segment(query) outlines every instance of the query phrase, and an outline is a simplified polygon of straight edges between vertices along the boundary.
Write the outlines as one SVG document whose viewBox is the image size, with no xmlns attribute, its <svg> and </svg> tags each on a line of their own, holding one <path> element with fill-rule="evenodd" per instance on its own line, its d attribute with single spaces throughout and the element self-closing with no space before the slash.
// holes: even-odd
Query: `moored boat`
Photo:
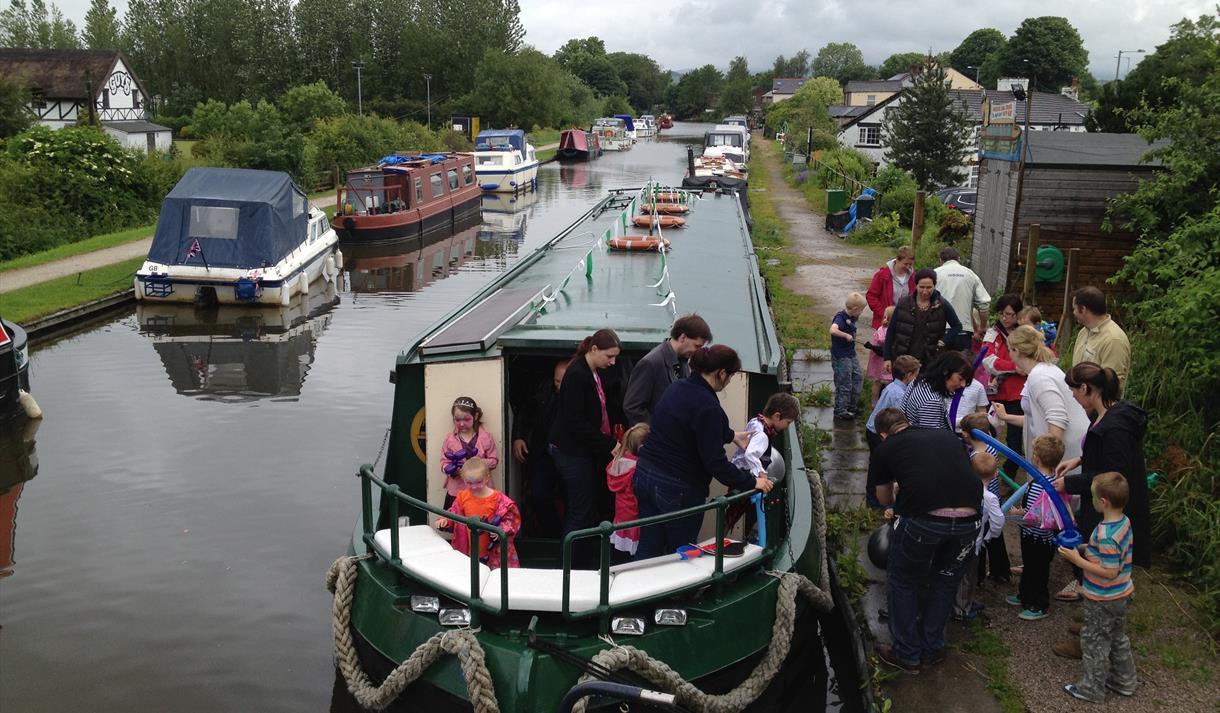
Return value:
<svg viewBox="0 0 1220 713">
<path fill-rule="evenodd" d="M 525 132 L 519 129 L 480 131 L 475 142 L 475 169 L 480 188 L 485 191 L 513 193 L 526 190 L 531 190 L 535 187 L 539 162 L 533 145 L 527 142 Z"/>
<path fill-rule="evenodd" d="M 623 121 L 625 126 L 625 130 L 628 137 L 632 142 L 636 141 L 638 137 L 637 128 L 633 117 L 629 114 L 615 114 L 614 117 Z"/>
<path fill-rule="evenodd" d="M 475 179 L 474 155 L 470 153 L 438 153 L 424 154 L 396 153 L 382 159 L 375 165 L 349 171 L 336 194 L 336 212 L 330 222 L 342 242 L 353 242 L 404 239 L 437 230 L 452 231 L 455 222 L 468 213 L 478 212 L 481 193 Z"/>
<path fill-rule="evenodd" d="M 705 133 L 703 155 L 707 158 L 725 158 L 743 166 L 749 162 L 750 154 L 750 138 L 748 130 L 742 126 L 721 124 L 716 126 L 711 130 Z"/>
<path fill-rule="evenodd" d="M 656 121 L 653 115 L 646 114 L 640 116 L 636 124 L 637 137 L 642 138 L 653 137 L 658 133 Z"/>
<path fill-rule="evenodd" d="M 24 410 L 21 405 L 21 391 L 30 392 L 30 386 L 28 336 L 24 329 L 15 323 L 0 318 L 0 422 L 10 416 L 21 414 Z"/>
<path fill-rule="evenodd" d="M 190 169 L 164 199 L 155 235 L 146 260 L 134 279 L 136 300 L 222 304 L 289 304 L 293 295 L 308 294 L 311 284 L 319 279 L 334 280 L 342 263 L 337 236 L 321 210 L 310 206 L 305 194 L 285 172 L 198 167 Z"/>
<path fill-rule="evenodd" d="M 673 118 L 668 114 L 662 114 L 658 120 L 658 129 L 661 130 L 673 128 Z"/>
<path fill-rule="evenodd" d="M 336 593 L 336 644 L 342 673 L 361 704 L 383 708 L 396 697 L 433 711 L 483 709 L 490 696 L 504 713 L 553 711 L 587 668 L 594 669 L 619 649 L 605 639 L 613 635 L 697 686 L 727 690 L 747 679 L 759 686 L 744 702 L 760 697 L 749 710 L 776 710 L 790 705 L 770 664 L 816 641 L 816 636 L 775 636 L 771 632 L 805 631 L 814 608 L 829 608 L 820 479 L 805 471 L 795 425 L 774 439 L 770 473 L 777 484 L 766 499 L 745 493 L 712 499 L 703 505 L 638 522 L 579 530 L 562 539 L 516 537 L 522 567 L 491 568 L 477 557 L 460 554 L 429 525 L 443 511 L 444 476 L 437 468 L 456 395 L 470 396 L 480 405 L 482 425 L 505 452 L 512 419 L 508 394 L 520 391 L 572 353 L 579 339 L 604 326 L 617 329 L 627 359 L 641 356 L 666 337 L 678 311 L 714 315 L 717 342 L 736 347 L 744 369 L 720 395 L 731 424 L 740 428 L 779 387 L 784 351 L 779 343 L 739 199 L 720 195 L 699 200 L 693 193 L 665 189 L 693 208 L 685 233 L 671 233 L 669 251 L 606 253 L 606 247 L 636 231 L 627 227 L 648 199 L 646 191 L 612 192 L 573 223 L 434 325 L 409 338 L 393 369 L 394 409 L 384 471 L 360 467 L 362 509 L 347 551 L 327 575 Z M 611 566 L 609 540 L 614 531 L 692 516 L 703 518 L 708 550 L 703 557 L 682 560 L 675 554 Z M 726 525 L 726 510 L 737 503 L 756 507 L 759 525 L 757 541 L 747 543 L 747 530 Z M 497 485 L 521 503 L 523 476 L 513 460 L 505 457 L 492 475 Z M 572 544 L 583 538 L 596 538 L 603 555 L 596 570 L 572 567 Z M 507 562 L 507 535 L 494 524 L 461 518 L 458 526 L 496 535 Z M 376 681 L 405 664 L 412 672 L 376 694 L 361 671 Z M 415 667 L 414 653 L 437 650 L 462 654 L 462 665 L 446 656 Z M 726 553 L 725 535 L 737 540 L 740 557 Z"/>
<path fill-rule="evenodd" d="M 601 155 L 601 150 L 598 134 L 577 128 L 562 130 L 556 156 L 559 161 L 582 161 L 595 159 Z"/>
<path fill-rule="evenodd" d="M 621 118 L 613 117 L 604 117 L 595 120 L 590 132 L 597 135 L 600 146 L 605 151 L 618 151 L 630 149 L 632 144 L 632 139 L 627 135 L 626 124 Z"/>
</svg>

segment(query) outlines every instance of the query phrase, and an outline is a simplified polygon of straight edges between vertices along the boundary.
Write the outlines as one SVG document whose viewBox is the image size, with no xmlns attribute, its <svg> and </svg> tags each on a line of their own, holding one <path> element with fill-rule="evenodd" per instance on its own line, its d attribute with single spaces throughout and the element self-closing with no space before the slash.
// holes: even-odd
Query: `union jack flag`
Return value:
<svg viewBox="0 0 1220 713">
<path fill-rule="evenodd" d="M 189 247 L 186 255 L 186 259 L 190 259 L 201 252 L 201 246 L 196 238 Z"/>
</svg>

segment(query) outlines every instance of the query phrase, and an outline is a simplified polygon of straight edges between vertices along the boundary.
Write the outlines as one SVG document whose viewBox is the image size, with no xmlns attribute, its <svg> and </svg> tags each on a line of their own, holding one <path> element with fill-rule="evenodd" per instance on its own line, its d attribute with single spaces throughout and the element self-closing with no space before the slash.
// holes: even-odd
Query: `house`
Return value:
<svg viewBox="0 0 1220 713">
<path fill-rule="evenodd" d="M 838 137 L 840 145 L 862 151 L 877 167 L 886 164 L 885 155 L 888 149 L 883 128 L 884 119 L 887 112 L 900 104 L 906 92 L 898 92 L 871 106 L 847 108 L 849 115 L 842 121 Z M 1088 106 L 1060 94 L 1035 92 L 1029 108 L 1029 127 L 1031 131 L 1058 131 L 1085 132 L 1084 120 L 1089 110 Z M 975 128 L 971 130 L 977 133 L 983 122 L 982 104 L 986 98 L 991 104 L 1014 103 L 1015 116 L 1023 123 L 1026 110 L 1026 101 L 1016 101 L 1010 91 L 950 90 L 956 101 L 963 103 L 968 118 Z M 969 185 L 974 185 L 977 162 L 977 158 L 973 152 L 962 161 L 970 174 Z M 835 117 L 835 110 L 842 107 L 834 107 L 830 116 Z"/>
<path fill-rule="evenodd" d="M 911 73 L 907 72 L 893 76 L 886 80 L 859 80 L 849 81 L 844 88 L 844 106 L 871 106 L 887 99 L 911 85 Z M 956 90 L 981 90 L 982 86 L 951 67 L 945 67 L 946 78 L 950 88 Z"/>
<path fill-rule="evenodd" d="M 805 84 L 807 80 L 803 78 L 778 78 L 773 80 L 773 85 L 772 90 L 762 95 L 762 101 L 764 105 L 774 104 L 790 98 Z"/>
<path fill-rule="evenodd" d="M 74 125 L 86 114 L 91 103 L 102 128 L 127 148 L 148 152 L 169 150 L 172 144 L 171 129 L 150 122 L 149 104 L 150 96 L 121 52 L 113 50 L 82 50 L 20 49 L 0 48 L 0 76 L 16 78 L 26 83 L 31 96 L 31 107 L 41 124 L 56 129 Z"/>
<path fill-rule="evenodd" d="M 1040 244 L 1054 246 L 1066 257 L 1070 248 L 1080 248 L 1076 286 L 1094 285 L 1112 296 L 1123 289 L 1106 281 L 1122 267 L 1124 257 L 1133 251 L 1138 236 L 1116 224 L 1109 232 L 1102 227 L 1112 198 L 1132 191 L 1159 168 L 1159 161 L 1142 161 L 1147 151 L 1164 146 L 1166 142 L 1149 143 L 1138 135 L 1072 132 L 1030 132 L 1024 145 L 1017 139 L 1015 156 L 1004 150 L 995 152 L 985 149 L 981 158 L 973 240 L 972 267 L 992 295 L 1022 290 L 1030 225 L 1040 224 Z M 1052 283 L 1036 283 L 1036 302 L 1048 320 L 1057 320 L 1063 309 L 1064 288 L 1062 279 Z"/>
</svg>

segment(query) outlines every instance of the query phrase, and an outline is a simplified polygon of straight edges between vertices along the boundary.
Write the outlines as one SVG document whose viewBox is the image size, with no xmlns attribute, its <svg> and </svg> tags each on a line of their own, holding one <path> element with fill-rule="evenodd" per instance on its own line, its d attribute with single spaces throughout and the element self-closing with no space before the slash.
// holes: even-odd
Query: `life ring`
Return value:
<svg viewBox="0 0 1220 713">
<path fill-rule="evenodd" d="M 662 246 L 669 248 L 669 241 L 656 236 L 638 235 L 629 235 L 621 237 L 609 239 L 608 245 L 611 250 L 626 251 L 658 251 Z"/>
<path fill-rule="evenodd" d="M 685 226 L 685 219 L 681 217 L 670 215 L 660 215 L 656 216 L 646 215 L 641 215 L 633 218 L 633 222 L 636 227 L 646 228 L 654 224 L 654 223 L 662 228 L 678 228 Z"/>
<path fill-rule="evenodd" d="M 654 199 L 659 202 L 680 202 L 684 199 L 684 195 L 682 193 L 674 192 L 659 192 L 651 196 L 646 198 L 646 200 L 650 200 Z"/>
<path fill-rule="evenodd" d="M 669 203 L 658 203 L 654 204 L 646 203 L 642 207 L 642 211 L 646 213 L 663 214 L 684 214 L 689 212 L 689 207 L 683 204 Z"/>
</svg>

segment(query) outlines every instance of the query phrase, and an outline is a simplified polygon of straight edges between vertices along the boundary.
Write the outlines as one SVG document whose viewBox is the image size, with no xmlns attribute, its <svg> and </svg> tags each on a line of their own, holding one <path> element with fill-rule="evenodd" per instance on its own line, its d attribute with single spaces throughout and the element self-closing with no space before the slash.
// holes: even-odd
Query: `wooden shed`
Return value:
<svg viewBox="0 0 1220 713">
<path fill-rule="evenodd" d="M 1022 291 L 1030 225 L 1040 224 L 1040 244 L 1056 246 L 1066 257 L 1071 248 L 1080 248 L 1076 286 L 1094 285 L 1112 296 L 1121 291 L 1121 287 L 1107 284 L 1134 248 L 1137 235 L 1116 225 L 1111 232 L 1102 228 L 1111 199 L 1133 191 L 1158 168 L 1159 161 L 1143 162 L 1145 154 L 1162 143 L 1150 144 L 1137 134 L 1123 134 L 1032 131 L 1015 157 L 982 153 L 973 242 L 972 267 L 992 295 Z M 1062 279 L 1056 282 L 1038 282 L 1034 300 L 1048 320 L 1057 321 L 1063 307 L 1064 285 Z"/>
</svg>

